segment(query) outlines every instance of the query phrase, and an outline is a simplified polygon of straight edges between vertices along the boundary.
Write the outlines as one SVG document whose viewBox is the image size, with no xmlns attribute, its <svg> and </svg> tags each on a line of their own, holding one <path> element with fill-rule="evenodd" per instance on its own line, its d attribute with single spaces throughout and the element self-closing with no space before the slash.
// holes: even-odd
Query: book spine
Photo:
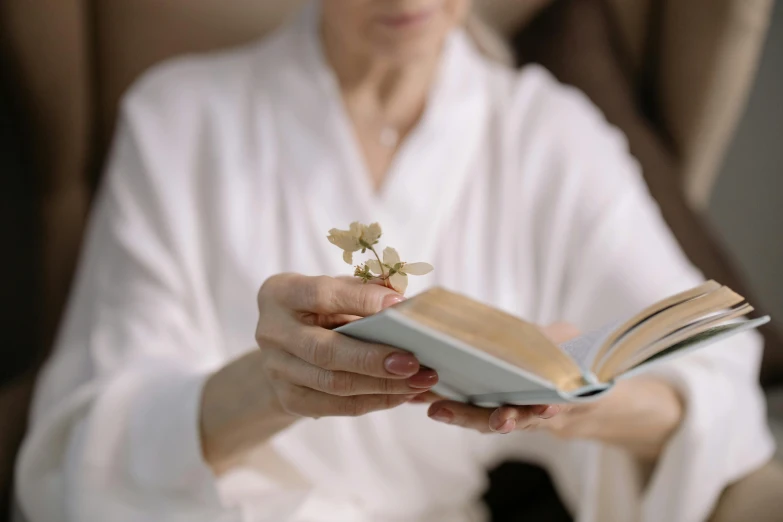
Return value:
<svg viewBox="0 0 783 522">
<path fill-rule="evenodd" d="M 586 369 L 582 369 L 582 376 L 586 385 L 589 386 L 593 386 L 600 385 L 601 383 L 597 376 L 591 371 Z"/>
</svg>

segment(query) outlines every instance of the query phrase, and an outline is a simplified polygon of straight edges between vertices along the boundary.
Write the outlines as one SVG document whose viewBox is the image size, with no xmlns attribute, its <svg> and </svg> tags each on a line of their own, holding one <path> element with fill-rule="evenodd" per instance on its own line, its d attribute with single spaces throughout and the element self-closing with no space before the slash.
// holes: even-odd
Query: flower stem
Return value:
<svg viewBox="0 0 783 522">
<path fill-rule="evenodd" d="M 385 287 L 392 288 L 389 283 L 389 279 L 385 273 L 384 266 L 377 252 L 373 246 L 368 247 L 373 253 L 378 261 L 381 271 L 381 275 L 380 279 L 384 281 Z"/>
</svg>

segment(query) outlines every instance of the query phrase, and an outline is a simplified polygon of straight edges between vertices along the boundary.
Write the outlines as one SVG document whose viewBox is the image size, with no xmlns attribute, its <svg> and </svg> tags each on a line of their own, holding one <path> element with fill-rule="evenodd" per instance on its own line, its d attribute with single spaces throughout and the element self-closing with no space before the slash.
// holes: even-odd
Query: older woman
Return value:
<svg viewBox="0 0 783 522">
<path fill-rule="evenodd" d="M 486 468 L 509 456 L 540 463 L 550 471 L 566 504 L 582 521 L 694 521 L 704 519 L 724 486 L 764 462 L 773 451 L 755 381 L 761 342 L 752 332 L 662 367 L 655 373 L 625 382 L 606 398 L 577 410 L 546 407 L 483 409 L 445 401 L 422 405 L 438 375 L 392 347 L 359 343 L 327 329 L 333 324 L 375 313 L 403 298 L 389 289 L 326 276 L 347 273 L 340 255 L 325 239 L 327 229 L 357 220 L 382 222 L 386 237 L 406 259 L 431 261 L 437 271 L 411 284 L 411 294 L 433 284 L 444 285 L 544 325 L 561 320 L 587 330 L 700 281 L 663 223 L 620 136 L 579 93 L 560 86 L 540 68 L 513 71 L 482 56 L 461 27 L 470 7 L 468 0 L 347 0 L 313 4 L 293 23 L 261 43 L 226 53 L 181 59 L 153 70 L 127 95 L 106 181 L 95 211 L 76 288 L 55 355 L 41 378 L 30 432 L 18 466 L 18 497 L 30 521 L 468 521 L 485 519 L 479 503 Z"/>
</svg>

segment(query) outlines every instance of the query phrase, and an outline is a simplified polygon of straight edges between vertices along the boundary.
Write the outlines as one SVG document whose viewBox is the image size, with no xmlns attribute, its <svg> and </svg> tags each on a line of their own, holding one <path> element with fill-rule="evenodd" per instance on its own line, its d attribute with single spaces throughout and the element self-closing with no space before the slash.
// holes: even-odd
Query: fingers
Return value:
<svg viewBox="0 0 783 522">
<path fill-rule="evenodd" d="M 560 410 L 560 406 L 556 405 L 516 406 L 505 406 L 495 409 L 478 407 L 454 401 L 439 401 L 432 404 L 428 411 L 428 416 L 434 420 L 445 423 L 475 430 L 484 433 L 494 432 L 504 434 L 517 430 L 531 429 L 542 425 L 545 420 L 554 417 Z"/>
<path fill-rule="evenodd" d="M 428 411 L 428 416 L 433 419 L 440 422 L 471 429 L 484 433 L 490 432 L 489 420 L 493 410 L 485 408 L 481 408 L 453 401 L 440 401 L 431 405 Z"/>
<path fill-rule="evenodd" d="M 316 327 L 303 327 L 295 331 L 289 340 L 281 344 L 289 353 L 313 365 L 326 370 L 341 371 L 376 377 L 401 379 L 413 376 L 420 370 L 419 362 L 412 354 L 398 350 L 389 346 L 363 342 L 335 332 Z"/>
<path fill-rule="evenodd" d="M 281 305 L 295 311 L 328 315 L 333 314 L 344 314 L 365 317 L 376 313 L 387 307 L 402 301 L 405 298 L 393 290 L 379 285 L 362 284 L 358 279 L 354 281 L 323 276 L 312 277 L 295 274 L 283 274 L 270 278 L 262 287 L 262 292 L 271 294 Z"/>
<path fill-rule="evenodd" d="M 259 315 L 256 331 L 256 340 L 264 363 L 263 372 L 271 383 L 280 404 L 291 414 L 316 418 L 326 416 L 354 416 L 398 406 L 427 390 L 437 382 L 437 372 L 421 368 L 414 355 L 387 346 L 361 342 L 328 329 L 375 313 L 404 299 L 401 295 L 391 289 L 378 285 L 365 285 L 356 280 L 349 281 L 327 277 L 310 277 L 294 274 L 280 274 L 267 279 L 259 291 L 257 299 Z"/>
<path fill-rule="evenodd" d="M 328 394 L 323 392 L 289 384 L 277 389 L 278 398 L 283 408 L 290 414 L 305 417 L 317 418 L 327 416 L 359 416 L 376 411 L 390 409 L 402 405 L 411 399 L 416 394 L 404 395 L 358 395 L 346 397 L 340 397 Z"/>
<path fill-rule="evenodd" d="M 377 278 L 369 280 L 367 283 L 361 283 L 364 284 L 372 284 L 389 288 L 386 280 L 382 280 Z M 337 276 L 336 279 L 342 281 L 348 282 L 352 284 L 357 283 L 357 280 L 355 276 L 346 276 Z"/>
<path fill-rule="evenodd" d="M 327 329 L 334 329 L 361 318 L 361 317 L 353 315 L 343 314 L 324 315 L 320 314 L 304 314 L 301 318 L 301 322 L 307 325 L 316 326 Z"/>
<path fill-rule="evenodd" d="M 413 404 L 432 404 L 432 403 L 444 400 L 443 397 L 431 391 L 427 391 L 418 395 L 409 401 Z"/>
<path fill-rule="evenodd" d="M 341 371 L 332 371 L 315 366 L 284 352 L 280 351 L 275 353 L 269 358 L 266 368 L 267 374 L 271 380 L 288 382 L 298 386 L 320 391 L 331 395 L 342 396 L 367 395 L 376 394 L 409 395 L 415 393 L 421 393 L 429 389 L 437 383 L 437 373 L 432 370 L 424 369 L 406 379 L 385 379 Z"/>
</svg>

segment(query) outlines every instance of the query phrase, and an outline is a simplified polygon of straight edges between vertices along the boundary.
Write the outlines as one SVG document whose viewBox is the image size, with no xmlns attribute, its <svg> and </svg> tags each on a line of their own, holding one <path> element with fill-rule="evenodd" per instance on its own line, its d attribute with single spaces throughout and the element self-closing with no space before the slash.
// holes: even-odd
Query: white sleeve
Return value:
<svg viewBox="0 0 783 522">
<path fill-rule="evenodd" d="M 649 194 L 636 162 L 629 156 L 624 136 L 607 125 L 600 114 L 574 94 L 569 114 L 570 138 L 577 141 L 563 183 L 575 190 L 559 190 L 561 200 L 548 205 L 565 214 L 558 222 L 569 225 L 553 232 L 558 260 L 552 266 L 563 267 L 560 274 L 547 274 L 552 281 L 560 281 L 558 295 L 562 295 L 558 316 L 587 330 L 626 316 L 675 292 L 694 286 L 704 279 L 683 254 Z M 651 479 L 630 505 L 639 505 L 638 518 L 645 521 L 669 520 L 694 521 L 705 519 L 725 486 L 769 460 L 774 447 L 766 425 L 765 404 L 757 379 L 762 347 L 760 335 L 751 331 L 660 366 L 655 372 L 675 385 L 685 400 L 685 418 L 659 459 Z M 622 470 L 635 465 L 629 454 L 618 460 L 612 449 L 601 463 L 600 477 L 623 476 Z"/>
<path fill-rule="evenodd" d="M 163 158 L 168 154 L 173 158 L 188 154 L 186 140 L 179 135 L 152 147 L 157 133 L 166 133 L 162 120 L 179 116 L 166 113 L 172 109 L 161 104 L 159 117 L 150 120 L 156 104 L 137 107 L 126 103 L 102 190 L 95 205 L 67 315 L 53 355 L 40 378 L 28 434 L 17 464 L 16 489 L 21 508 L 31 522 L 145 522 L 156 520 L 198 522 L 243 520 L 240 507 L 224 503 L 217 481 L 202 457 L 199 432 L 199 407 L 201 391 L 207 375 L 225 363 L 226 355 L 210 296 L 204 231 L 198 227 L 192 172 Z"/>
</svg>

